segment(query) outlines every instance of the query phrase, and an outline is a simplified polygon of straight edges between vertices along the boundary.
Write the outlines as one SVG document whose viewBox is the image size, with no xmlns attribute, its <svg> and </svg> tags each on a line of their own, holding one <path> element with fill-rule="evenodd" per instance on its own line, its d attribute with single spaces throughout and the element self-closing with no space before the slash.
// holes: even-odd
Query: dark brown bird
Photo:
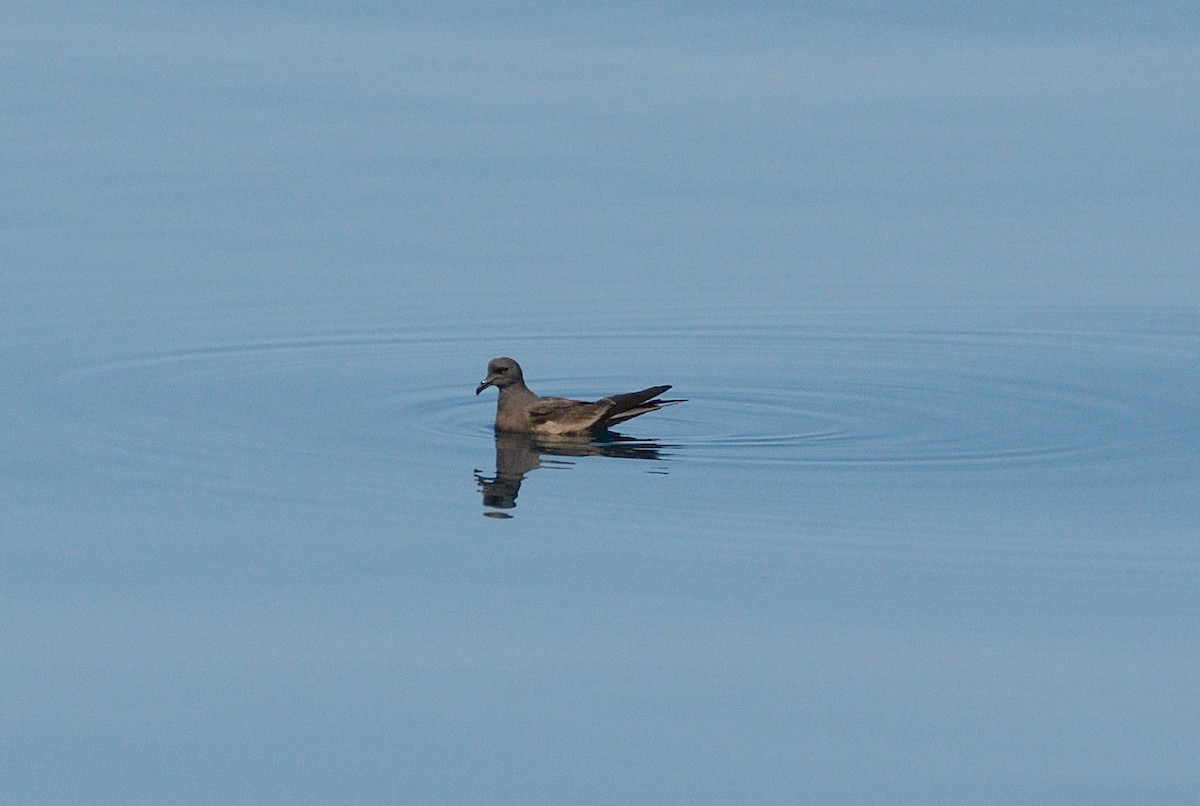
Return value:
<svg viewBox="0 0 1200 806">
<path fill-rule="evenodd" d="M 495 422 L 495 431 L 556 435 L 579 434 L 602 431 L 613 425 L 684 400 L 664 400 L 657 397 L 670 389 L 670 385 L 652 387 L 638 391 L 604 397 L 592 403 L 560 397 L 539 397 L 525 385 L 521 368 L 513 358 L 499 357 L 488 362 L 487 375 L 475 390 L 477 395 L 489 386 L 496 386 L 499 392 Z"/>
</svg>

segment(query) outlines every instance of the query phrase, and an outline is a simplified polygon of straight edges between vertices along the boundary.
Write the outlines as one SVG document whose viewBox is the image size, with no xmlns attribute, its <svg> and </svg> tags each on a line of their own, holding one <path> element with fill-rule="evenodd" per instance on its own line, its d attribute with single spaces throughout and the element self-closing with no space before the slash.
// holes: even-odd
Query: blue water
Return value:
<svg viewBox="0 0 1200 806">
<path fill-rule="evenodd" d="M 15 13 L 2 33 L 2 243 L 0 339 L 0 799 L 7 803 L 797 803 L 1190 803 L 1200 798 L 1200 295 L 1195 172 L 1186 41 L 1134 11 L 1023 24 L 941 8 L 895 15 L 681 8 L 669 17 L 618 4 L 608 13 L 465 5 L 437 16 L 270 5 L 44 6 Z M 535 392 L 591 398 L 668 382 L 685 402 L 633 420 L 605 439 L 549 442 L 493 435 L 494 391 L 472 392 L 496 355 L 516 356 Z"/>
</svg>

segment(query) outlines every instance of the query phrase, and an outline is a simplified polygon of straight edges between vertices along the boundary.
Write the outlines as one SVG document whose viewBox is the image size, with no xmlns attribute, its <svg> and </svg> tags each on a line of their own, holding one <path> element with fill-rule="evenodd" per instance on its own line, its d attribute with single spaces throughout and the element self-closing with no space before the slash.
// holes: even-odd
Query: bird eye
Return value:
<svg viewBox="0 0 1200 806">
<path fill-rule="evenodd" d="M 502 366 L 501 367 L 497 367 L 496 370 L 499 373 L 503 373 L 508 371 L 508 367 Z"/>
</svg>

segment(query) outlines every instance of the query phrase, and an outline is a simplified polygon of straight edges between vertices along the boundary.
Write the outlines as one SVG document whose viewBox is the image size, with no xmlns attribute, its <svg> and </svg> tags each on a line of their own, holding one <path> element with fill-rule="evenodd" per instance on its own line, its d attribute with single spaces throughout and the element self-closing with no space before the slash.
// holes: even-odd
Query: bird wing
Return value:
<svg viewBox="0 0 1200 806">
<path fill-rule="evenodd" d="M 531 425 L 535 431 L 553 434 L 564 434 L 584 432 L 593 427 L 604 415 L 608 409 L 606 405 L 602 405 L 603 401 L 595 403 L 556 397 L 544 397 L 529 406 L 528 411 Z"/>
<path fill-rule="evenodd" d="M 589 402 L 557 397 L 540 398 L 528 407 L 529 420 L 532 431 L 547 434 L 576 434 L 594 430 L 599 431 L 609 426 L 658 409 L 663 406 L 683 401 L 656 399 L 659 395 L 671 388 L 667 385 L 647 388 L 639 391 L 606 397 L 594 402 Z"/>
</svg>

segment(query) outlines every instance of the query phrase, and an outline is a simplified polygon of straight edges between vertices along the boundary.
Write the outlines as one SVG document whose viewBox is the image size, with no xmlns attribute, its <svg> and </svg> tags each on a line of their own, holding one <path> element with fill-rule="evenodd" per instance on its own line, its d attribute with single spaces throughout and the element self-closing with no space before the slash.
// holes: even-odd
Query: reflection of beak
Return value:
<svg viewBox="0 0 1200 806">
<path fill-rule="evenodd" d="M 488 378 L 481 382 L 475 391 L 476 395 L 480 394 L 484 389 L 492 385 L 494 379 Z"/>
</svg>

